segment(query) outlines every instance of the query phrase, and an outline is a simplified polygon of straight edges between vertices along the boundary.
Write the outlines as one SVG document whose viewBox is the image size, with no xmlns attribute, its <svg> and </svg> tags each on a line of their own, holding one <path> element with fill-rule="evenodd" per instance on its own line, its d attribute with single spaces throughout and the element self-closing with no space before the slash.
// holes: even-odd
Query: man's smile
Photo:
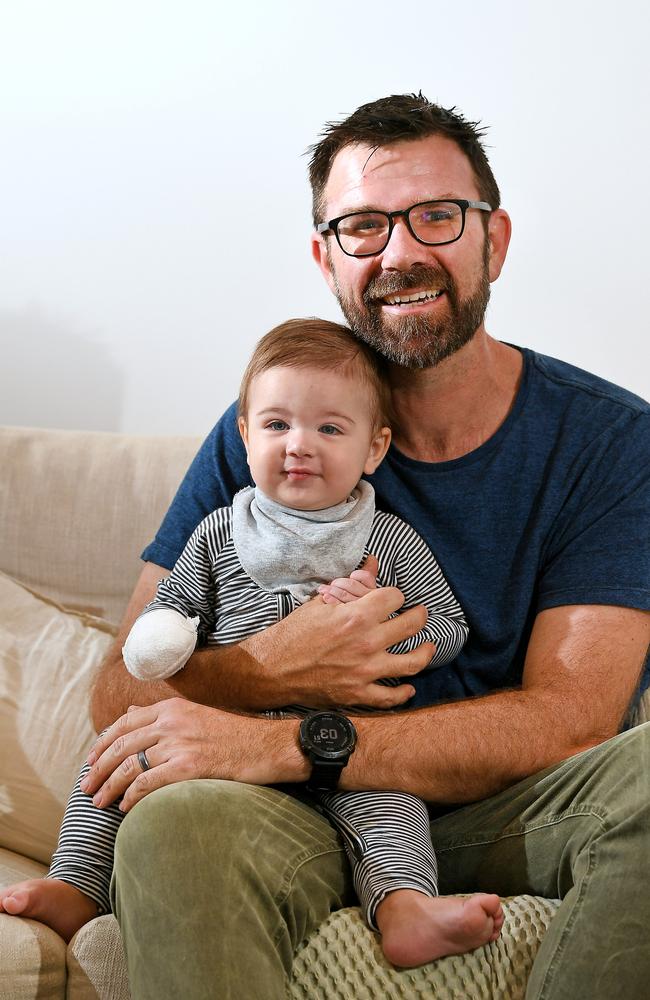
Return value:
<svg viewBox="0 0 650 1000">
<path fill-rule="evenodd" d="M 363 294 L 363 302 L 368 309 L 378 313 L 384 310 L 387 314 L 402 315 L 424 313 L 437 308 L 436 303 L 447 297 L 454 301 L 453 281 L 442 266 L 419 266 L 407 272 L 389 272 L 381 274 L 370 280 Z"/>
<path fill-rule="evenodd" d="M 412 292 L 404 291 L 385 296 L 380 300 L 383 305 L 394 307 L 412 307 L 420 305 L 424 305 L 435 301 L 444 293 L 444 289 L 427 289 L 425 290 Z"/>
</svg>

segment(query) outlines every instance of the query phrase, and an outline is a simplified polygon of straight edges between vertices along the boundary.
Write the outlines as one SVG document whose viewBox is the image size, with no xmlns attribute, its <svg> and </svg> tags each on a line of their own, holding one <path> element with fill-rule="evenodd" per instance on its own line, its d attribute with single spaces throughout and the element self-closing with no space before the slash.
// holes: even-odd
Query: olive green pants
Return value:
<svg viewBox="0 0 650 1000">
<path fill-rule="evenodd" d="M 283 1000 L 296 946 L 335 909 L 355 902 L 347 863 L 338 835 L 315 810 L 278 790 L 225 781 L 197 780 L 169 786 L 148 796 L 127 816 L 117 839 L 112 903 L 123 933 L 133 1000 Z M 432 834 L 438 857 L 441 893 L 491 891 L 506 895 L 528 893 L 563 900 L 537 955 L 526 995 L 531 1000 L 637 1000 L 649 994 L 650 969 L 650 722 L 532 777 L 487 800 L 454 811 L 432 821 Z"/>
</svg>

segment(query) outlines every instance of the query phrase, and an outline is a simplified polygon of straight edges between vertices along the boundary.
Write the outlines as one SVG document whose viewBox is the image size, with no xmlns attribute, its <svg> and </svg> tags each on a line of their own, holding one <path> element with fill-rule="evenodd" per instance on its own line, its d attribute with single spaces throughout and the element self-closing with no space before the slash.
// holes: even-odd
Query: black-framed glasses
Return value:
<svg viewBox="0 0 650 1000">
<path fill-rule="evenodd" d="M 403 217 L 408 230 L 415 240 L 424 245 L 431 246 L 448 244 L 457 241 L 464 233 L 466 213 L 469 208 L 491 213 L 492 209 L 488 202 L 463 199 L 446 199 L 420 202 L 407 209 L 393 212 L 369 211 L 353 212 L 316 226 L 316 231 L 324 236 L 334 234 L 342 251 L 351 257 L 366 257 L 380 254 L 388 245 L 397 217 Z"/>
</svg>

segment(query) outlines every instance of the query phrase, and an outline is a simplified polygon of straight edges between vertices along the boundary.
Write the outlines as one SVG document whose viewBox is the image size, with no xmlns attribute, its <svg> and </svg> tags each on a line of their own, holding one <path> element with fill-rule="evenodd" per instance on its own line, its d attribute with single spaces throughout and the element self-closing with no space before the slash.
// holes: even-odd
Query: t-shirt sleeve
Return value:
<svg viewBox="0 0 650 1000">
<path fill-rule="evenodd" d="M 237 404 L 232 404 L 206 438 L 190 466 L 153 541 L 142 552 L 141 558 L 169 569 L 173 567 L 197 525 L 213 510 L 230 505 L 233 497 L 238 490 L 252 483 L 244 449 L 236 423 Z"/>
<path fill-rule="evenodd" d="M 601 450 L 597 461 L 589 461 L 593 456 L 586 455 L 575 475 L 571 493 L 558 517 L 546 549 L 540 570 L 537 611 L 568 604 L 608 604 L 644 609 L 650 608 L 650 415 L 641 413 L 612 436 Z"/>
</svg>

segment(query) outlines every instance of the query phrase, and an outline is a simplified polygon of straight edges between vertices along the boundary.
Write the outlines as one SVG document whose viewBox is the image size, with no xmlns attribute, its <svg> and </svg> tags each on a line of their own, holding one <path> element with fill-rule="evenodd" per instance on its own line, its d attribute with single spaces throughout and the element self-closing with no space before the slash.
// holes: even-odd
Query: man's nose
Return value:
<svg viewBox="0 0 650 1000">
<path fill-rule="evenodd" d="M 383 270 L 406 270 L 419 264 L 426 265 L 426 252 L 428 248 L 416 240 L 409 230 L 403 216 L 395 219 L 388 244 L 380 256 Z"/>
</svg>

